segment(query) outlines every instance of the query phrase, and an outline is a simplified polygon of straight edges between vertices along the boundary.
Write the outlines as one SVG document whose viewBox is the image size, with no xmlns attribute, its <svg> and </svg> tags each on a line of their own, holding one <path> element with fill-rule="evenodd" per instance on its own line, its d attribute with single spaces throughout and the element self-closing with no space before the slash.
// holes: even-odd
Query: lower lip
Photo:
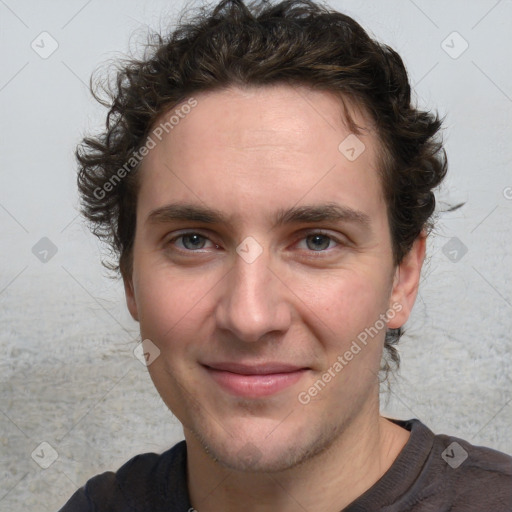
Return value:
<svg viewBox="0 0 512 512">
<path fill-rule="evenodd" d="M 277 393 L 289 387 L 298 382 L 307 370 L 303 369 L 291 372 L 260 375 L 243 375 L 206 367 L 206 369 L 212 378 L 224 389 L 232 394 L 249 398 L 257 398 L 269 396 Z"/>
</svg>

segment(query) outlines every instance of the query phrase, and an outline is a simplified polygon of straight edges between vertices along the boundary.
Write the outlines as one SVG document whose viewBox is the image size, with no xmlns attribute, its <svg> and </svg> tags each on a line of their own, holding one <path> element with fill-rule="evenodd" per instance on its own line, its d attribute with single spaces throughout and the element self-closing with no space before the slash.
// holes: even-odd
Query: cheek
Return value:
<svg viewBox="0 0 512 512">
<path fill-rule="evenodd" d="M 367 276 L 353 272 L 346 272 L 343 276 L 337 275 L 327 276 L 313 288 L 312 286 L 304 290 L 306 298 L 304 302 L 311 307 L 312 312 L 330 329 L 333 334 L 340 334 L 345 338 L 349 336 L 356 336 L 362 330 L 374 324 L 379 315 L 385 311 L 387 302 L 384 290 L 380 288 L 377 282 Z"/>
<path fill-rule="evenodd" d="M 142 267 L 138 277 L 138 283 L 135 289 L 136 298 L 138 306 L 141 332 L 143 337 L 156 340 L 161 344 L 173 339 L 175 333 L 188 323 L 188 318 L 193 316 L 200 300 L 199 292 L 194 292 L 194 286 L 188 281 L 175 276 L 170 276 L 151 265 Z"/>
<path fill-rule="evenodd" d="M 318 348 L 322 347 L 319 358 L 322 370 L 326 371 L 342 358 L 343 369 L 339 372 L 334 368 L 336 375 L 336 389 L 347 387 L 356 390 L 372 381 L 379 368 L 386 328 L 379 316 L 387 311 L 386 293 L 387 289 L 377 276 L 353 272 L 347 270 L 342 277 L 340 274 L 324 280 L 314 288 L 309 287 L 309 294 L 304 301 L 310 307 L 303 310 L 303 319 L 319 342 Z"/>
</svg>

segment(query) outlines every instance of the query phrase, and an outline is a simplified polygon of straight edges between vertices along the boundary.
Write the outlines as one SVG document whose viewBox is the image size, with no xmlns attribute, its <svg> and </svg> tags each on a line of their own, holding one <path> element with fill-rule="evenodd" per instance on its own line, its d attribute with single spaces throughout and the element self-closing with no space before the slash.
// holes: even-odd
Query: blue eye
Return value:
<svg viewBox="0 0 512 512">
<path fill-rule="evenodd" d="M 319 233 L 311 235 L 306 237 L 306 243 L 309 249 L 316 251 L 322 251 L 328 248 L 330 244 L 333 240 L 326 235 Z"/>
<path fill-rule="evenodd" d="M 204 237 L 195 233 L 184 235 L 181 237 L 183 242 L 183 246 L 188 249 L 192 250 L 197 249 L 201 249 L 204 247 L 206 240 Z M 188 243 L 190 246 L 187 247 Z"/>
<path fill-rule="evenodd" d="M 175 246 L 179 250 L 183 252 L 199 252 L 214 248 L 219 248 L 219 246 L 211 241 L 208 237 L 196 232 L 185 232 L 178 235 L 168 241 L 167 245 Z M 321 253 L 340 245 L 344 244 L 332 236 L 322 232 L 313 232 L 302 237 L 299 241 L 299 249 L 305 250 L 309 252 Z"/>
<path fill-rule="evenodd" d="M 204 249 L 206 244 L 209 240 L 208 238 L 198 233 L 194 232 L 190 232 L 188 233 L 183 233 L 169 240 L 168 244 L 173 244 L 180 240 L 181 240 L 181 244 L 177 244 L 180 249 L 184 249 L 188 251 L 192 251 Z"/>
<path fill-rule="evenodd" d="M 342 243 L 339 240 L 329 235 L 322 232 L 314 232 L 307 235 L 301 239 L 300 243 L 303 243 L 304 240 L 306 245 L 298 248 L 305 249 L 309 252 L 315 252 L 319 253 L 323 252 L 327 252 L 328 249 L 331 249 Z"/>
</svg>

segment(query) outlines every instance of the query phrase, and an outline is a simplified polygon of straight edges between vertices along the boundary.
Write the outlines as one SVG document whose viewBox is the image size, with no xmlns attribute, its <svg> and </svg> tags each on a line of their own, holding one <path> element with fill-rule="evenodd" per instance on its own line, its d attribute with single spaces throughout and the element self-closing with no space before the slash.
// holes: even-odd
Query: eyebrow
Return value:
<svg viewBox="0 0 512 512">
<path fill-rule="evenodd" d="M 334 203 L 325 203 L 327 204 L 297 206 L 287 209 L 278 209 L 274 216 L 274 227 L 290 224 L 327 222 L 346 222 L 359 224 L 365 227 L 371 225 L 370 217 L 364 212 Z M 145 221 L 151 224 L 167 223 L 175 221 L 190 221 L 208 224 L 230 224 L 230 218 L 219 210 L 188 203 L 174 203 L 152 210 Z"/>
</svg>

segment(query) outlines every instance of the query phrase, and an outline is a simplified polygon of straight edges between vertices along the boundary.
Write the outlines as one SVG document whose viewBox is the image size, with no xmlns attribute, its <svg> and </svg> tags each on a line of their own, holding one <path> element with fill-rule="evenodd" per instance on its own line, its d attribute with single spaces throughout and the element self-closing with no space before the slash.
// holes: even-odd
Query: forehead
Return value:
<svg viewBox="0 0 512 512">
<path fill-rule="evenodd" d="M 357 137 L 351 133 L 344 116 L 344 107 L 339 97 L 324 91 L 314 91 L 308 88 L 280 85 L 269 87 L 233 88 L 194 95 L 195 107 L 180 110 L 180 105 L 163 114 L 154 125 L 152 135 L 160 126 L 159 137 L 152 136 L 157 146 L 146 156 L 141 169 L 140 205 L 142 210 L 161 206 L 170 201 L 198 202 L 213 206 L 212 201 L 238 213 L 248 212 L 259 204 L 258 212 L 274 206 L 284 208 L 303 200 L 308 203 L 323 201 L 336 202 L 358 210 L 362 206 L 371 210 L 381 206 L 382 197 L 377 168 L 379 142 L 368 117 L 349 100 L 344 102 L 352 118 L 364 130 Z M 174 124 L 165 123 L 173 116 Z"/>
<path fill-rule="evenodd" d="M 368 137 L 375 137 L 371 117 L 357 104 L 348 98 L 326 91 L 316 91 L 304 86 L 292 86 L 277 84 L 264 86 L 231 87 L 224 89 L 198 93 L 194 98 L 199 108 L 189 109 L 185 101 L 161 115 L 153 128 L 164 127 L 163 138 L 171 133 L 176 144 L 185 144 L 184 150 L 195 142 L 233 145 L 241 149 L 263 149 L 272 146 L 277 150 L 281 141 L 286 152 L 295 146 L 295 151 L 308 152 L 312 147 L 303 147 L 304 141 L 315 147 L 322 147 L 327 130 L 337 140 L 342 133 L 350 134 L 350 130 L 346 118 L 347 112 Z M 166 130 L 164 124 L 171 118 L 175 124 Z M 179 116 L 173 115 L 183 109 L 185 113 Z"/>
</svg>

